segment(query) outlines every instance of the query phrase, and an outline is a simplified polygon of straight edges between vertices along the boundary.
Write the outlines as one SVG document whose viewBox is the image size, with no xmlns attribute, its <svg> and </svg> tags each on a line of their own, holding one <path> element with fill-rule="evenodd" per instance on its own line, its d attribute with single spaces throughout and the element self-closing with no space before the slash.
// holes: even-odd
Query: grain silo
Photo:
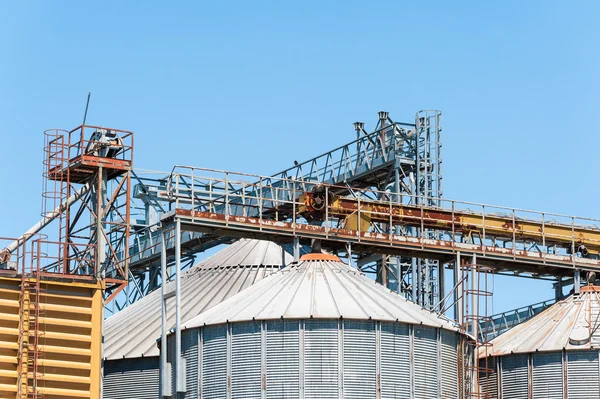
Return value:
<svg viewBox="0 0 600 399">
<path fill-rule="evenodd" d="M 492 346 L 487 350 L 491 356 L 487 358 L 488 366 L 491 372 L 487 376 L 489 398 L 514 399 L 529 399 L 600 398 L 600 392 L 600 286 L 581 287 L 581 294 L 574 294 L 555 304 L 531 319 L 509 330 L 491 341 Z M 485 390 L 486 382 L 480 379 L 482 386 Z M 484 359 L 479 359 L 482 364 Z"/>
<path fill-rule="evenodd" d="M 156 336 L 161 334 L 161 308 L 162 304 L 161 291 L 157 290 L 104 321 L 104 366 L 103 399 L 140 398 L 159 398 L 159 353 L 156 347 Z M 243 290 L 292 261 L 292 257 L 276 244 L 266 241 L 243 239 L 228 246 L 182 274 L 182 316 L 189 319 Z M 175 326 L 174 297 L 168 298 L 168 325 Z M 166 285 L 167 292 L 174 292 L 175 283 L 171 282 Z"/>
<path fill-rule="evenodd" d="M 179 398 L 359 398 L 462 398 L 459 387 L 461 345 L 467 340 L 452 323 L 392 292 L 331 255 L 310 254 L 302 257 L 301 261 L 267 277 L 260 282 L 183 324 L 182 339 L 182 354 L 185 371 L 185 395 L 180 393 Z M 168 362 L 174 364 L 174 333 L 168 339 Z M 169 367 L 172 371 L 170 378 L 173 392 L 175 388 L 174 367 Z"/>
</svg>

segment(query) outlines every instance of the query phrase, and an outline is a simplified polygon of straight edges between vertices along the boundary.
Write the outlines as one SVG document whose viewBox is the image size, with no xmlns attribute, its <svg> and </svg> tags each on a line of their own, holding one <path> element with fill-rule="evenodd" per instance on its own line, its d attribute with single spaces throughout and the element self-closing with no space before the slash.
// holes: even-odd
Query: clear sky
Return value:
<svg viewBox="0 0 600 399">
<path fill-rule="evenodd" d="M 40 218 L 43 130 L 50 127 L 73 128 L 81 123 L 87 91 L 92 92 L 88 123 L 133 130 L 136 134 L 136 167 L 167 171 L 175 163 L 270 174 L 354 139 L 352 122 L 359 120 L 374 128 L 378 110 L 388 110 L 393 120 L 412 121 L 417 110 L 434 108 L 444 111 L 445 197 L 599 218 L 597 199 L 600 193 L 598 175 L 600 62 L 598 21 L 599 1 L 473 1 L 383 2 L 346 1 L 262 2 L 44 1 L 18 2 L 0 1 L 0 236 L 18 236 Z M 494 302 L 497 311 L 553 297 L 549 284 L 515 279 L 505 282 L 498 280 Z"/>
</svg>

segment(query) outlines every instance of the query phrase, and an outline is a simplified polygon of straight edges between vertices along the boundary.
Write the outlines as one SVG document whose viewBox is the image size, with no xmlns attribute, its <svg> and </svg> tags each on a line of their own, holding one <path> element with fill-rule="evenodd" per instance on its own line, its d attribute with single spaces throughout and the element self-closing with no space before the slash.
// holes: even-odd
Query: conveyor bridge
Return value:
<svg viewBox="0 0 600 399">
<path fill-rule="evenodd" d="M 427 199 L 421 198 L 414 202 L 421 205 L 405 204 L 400 195 L 390 191 L 352 190 L 346 195 L 338 194 L 341 187 L 308 183 L 290 178 L 283 179 L 193 167 L 178 167 L 169 179 L 169 194 L 176 207 L 162 218 L 165 223 L 180 221 L 183 231 L 194 231 L 222 236 L 262 238 L 280 242 L 296 239 L 307 244 L 314 239 L 321 240 L 323 246 L 337 252 L 345 252 L 355 250 L 431 259 L 450 260 L 459 252 L 467 256 L 476 255 L 479 263 L 492 266 L 495 271 L 509 271 L 537 276 L 571 276 L 574 269 L 592 271 L 600 270 L 600 233 L 599 220 L 456 201 L 435 199 L 440 206 L 427 206 Z M 307 216 L 307 207 L 316 188 L 323 193 L 319 217 Z M 385 222 L 393 233 L 378 231 L 377 225 Z"/>
</svg>

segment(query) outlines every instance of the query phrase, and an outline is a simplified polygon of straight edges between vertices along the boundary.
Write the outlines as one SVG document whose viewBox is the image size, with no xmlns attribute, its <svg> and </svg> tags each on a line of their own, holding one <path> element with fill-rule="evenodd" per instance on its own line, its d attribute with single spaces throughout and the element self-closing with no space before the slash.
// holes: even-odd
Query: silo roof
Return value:
<svg viewBox="0 0 600 399">
<path fill-rule="evenodd" d="M 590 286 L 582 287 L 580 295 L 572 295 L 562 300 L 525 322 L 514 327 L 491 341 L 491 347 L 487 349 L 487 355 L 498 356 L 521 353 L 560 351 L 564 349 L 571 350 L 600 349 L 600 287 Z"/>
<path fill-rule="evenodd" d="M 436 327 L 457 331 L 457 327 L 444 317 L 424 309 L 369 278 L 359 271 L 342 262 L 336 257 L 325 258 L 312 254 L 303 256 L 300 263 L 291 265 L 269 276 L 246 290 L 240 295 L 236 295 L 182 324 L 184 328 L 192 328 L 229 322 L 238 322 L 254 320 L 287 319 L 346 319 L 392 321 Z"/>
<path fill-rule="evenodd" d="M 236 294 L 281 268 L 283 263 L 288 264 L 294 259 L 277 244 L 266 241 L 243 239 L 230 245 L 183 273 L 181 278 L 182 300 L 182 320 L 190 319 L 205 310 Z M 119 312 L 104 321 L 104 359 L 117 359 L 159 355 L 155 342 L 156 336 L 161 334 L 161 310 L 162 306 L 161 289 L 153 292 Z M 174 297 L 167 299 L 168 313 L 168 329 L 175 325 Z M 175 281 L 166 284 L 167 292 L 175 291 Z"/>
</svg>

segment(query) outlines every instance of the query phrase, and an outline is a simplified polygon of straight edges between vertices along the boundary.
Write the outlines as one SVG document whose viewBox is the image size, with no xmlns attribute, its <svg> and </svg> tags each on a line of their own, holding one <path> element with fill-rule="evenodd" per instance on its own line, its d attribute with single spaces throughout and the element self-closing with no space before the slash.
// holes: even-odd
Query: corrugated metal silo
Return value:
<svg viewBox="0 0 600 399">
<path fill-rule="evenodd" d="M 331 255 L 312 254 L 304 256 L 299 264 L 289 266 L 185 323 L 182 332 L 182 350 L 186 366 L 186 392 L 178 398 L 370 398 L 462 398 L 459 387 L 459 359 L 461 346 L 467 338 L 452 323 L 388 290 Z M 174 364 L 174 335 L 169 335 L 167 360 Z M 171 381 L 175 381 L 173 368 Z"/>
<path fill-rule="evenodd" d="M 557 303 L 531 319 L 511 329 L 491 341 L 487 359 L 488 368 L 494 371 L 487 376 L 487 390 L 485 381 L 481 380 L 480 384 L 491 398 L 508 399 L 549 399 L 600 398 L 600 287 L 582 287 L 580 294 L 572 295 Z M 482 355 L 479 363 L 484 364 L 485 359 Z"/>
<path fill-rule="evenodd" d="M 159 352 L 156 347 L 156 336 L 161 334 L 161 291 L 157 290 L 144 298 L 106 320 L 104 327 L 104 366 L 103 399 L 153 399 L 159 397 Z M 184 318 L 189 319 L 243 290 L 281 268 L 282 264 L 291 262 L 293 257 L 283 252 L 281 247 L 271 242 L 245 239 L 232 244 L 182 274 L 182 312 Z M 168 300 L 168 325 L 173 326 L 175 322 L 174 297 Z M 167 291 L 173 291 L 176 285 L 172 282 L 167 285 Z"/>
</svg>

